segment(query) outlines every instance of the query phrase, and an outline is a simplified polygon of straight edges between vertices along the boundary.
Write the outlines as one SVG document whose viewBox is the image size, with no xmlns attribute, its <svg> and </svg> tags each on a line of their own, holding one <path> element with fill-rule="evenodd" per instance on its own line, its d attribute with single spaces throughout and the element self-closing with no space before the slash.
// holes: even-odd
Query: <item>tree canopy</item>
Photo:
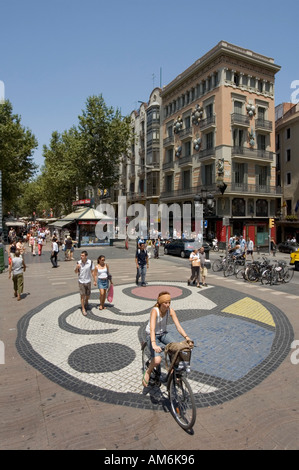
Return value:
<svg viewBox="0 0 299 470">
<path fill-rule="evenodd" d="M 43 152 L 45 163 L 42 172 L 42 184 L 46 191 L 47 199 L 44 205 L 50 204 L 56 216 L 71 209 L 73 200 L 85 197 L 85 190 L 89 187 L 104 189 L 110 188 L 118 179 L 119 175 L 118 171 L 120 158 L 127 151 L 131 135 L 130 121 L 128 117 L 122 117 L 120 111 L 107 107 L 102 95 L 89 97 L 86 103 L 86 107 L 78 118 L 79 122 L 78 127 L 73 127 L 61 134 L 53 132 L 49 147 L 45 146 Z"/>
<path fill-rule="evenodd" d="M 20 117 L 12 114 L 12 105 L 7 101 L 0 109 L 0 168 L 3 172 L 3 197 L 5 209 L 11 211 L 20 210 L 22 214 L 30 216 L 34 211 L 40 217 L 53 209 L 54 215 L 59 216 L 69 212 L 72 208 L 72 202 L 85 197 L 85 191 L 91 187 L 95 189 L 107 189 L 117 182 L 119 177 L 119 162 L 121 157 L 126 154 L 131 141 L 132 134 L 129 117 L 122 117 L 120 111 L 106 105 L 102 95 L 89 97 L 81 114 L 78 118 L 78 125 L 61 133 L 53 130 L 48 147 L 44 145 L 43 150 L 44 164 L 38 177 L 33 180 L 37 167 L 34 163 L 32 155 L 37 142 L 31 131 L 22 127 L 20 123 Z"/>
<path fill-rule="evenodd" d="M 2 172 L 2 185 L 3 213 L 18 211 L 20 199 L 22 195 L 23 186 L 34 176 L 38 167 L 33 160 L 33 153 L 38 144 L 37 140 L 30 130 L 21 125 L 21 117 L 13 112 L 12 104 L 8 100 L 0 105 L 0 169 Z"/>
</svg>

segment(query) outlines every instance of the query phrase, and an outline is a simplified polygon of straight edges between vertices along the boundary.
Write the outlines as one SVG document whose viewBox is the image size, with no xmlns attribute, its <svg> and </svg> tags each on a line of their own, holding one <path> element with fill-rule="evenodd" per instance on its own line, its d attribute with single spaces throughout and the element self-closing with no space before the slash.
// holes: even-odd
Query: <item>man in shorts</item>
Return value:
<svg viewBox="0 0 299 470">
<path fill-rule="evenodd" d="M 82 313 L 85 317 L 87 314 L 86 310 L 88 307 L 88 302 L 91 292 L 91 287 L 92 273 L 94 269 L 94 266 L 92 261 L 88 259 L 88 253 L 84 250 L 81 254 L 80 259 L 77 263 L 75 270 L 76 273 L 78 273 L 78 278 L 79 290 L 81 298 L 81 303 Z"/>
</svg>

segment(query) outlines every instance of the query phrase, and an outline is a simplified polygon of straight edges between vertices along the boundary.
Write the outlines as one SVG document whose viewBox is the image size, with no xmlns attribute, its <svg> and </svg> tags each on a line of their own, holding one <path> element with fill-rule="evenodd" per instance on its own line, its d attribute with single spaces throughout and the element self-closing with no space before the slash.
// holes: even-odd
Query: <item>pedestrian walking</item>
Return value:
<svg viewBox="0 0 299 470">
<path fill-rule="evenodd" d="M 156 239 L 154 245 L 154 257 L 155 259 L 159 259 L 159 254 L 160 240 L 158 239 Z"/>
<path fill-rule="evenodd" d="M 248 237 L 247 246 L 247 258 L 250 254 L 251 256 L 252 261 L 254 260 L 253 255 L 254 246 L 254 242 L 249 238 Z"/>
<path fill-rule="evenodd" d="M 81 304 L 82 313 L 85 317 L 87 315 L 88 303 L 91 292 L 91 288 L 92 274 L 94 269 L 94 265 L 92 261 L 88 259 L 88 254 L 86 250 L 81 252 L 80 259 L 77 263 L 75 271 L 78 275 L 78 281 L 79 289 Z"/>
<path fill-rule="evenodd" d="M 31 252 L 34 257 L 36 254 L 35 249 L 36 251 L 36 239 L 34 234 L 32 232 L 30 236 L 29 243 L 31 248 Z"/>
<path fill-rule="evenodd" d="M 13 239 L 8 249 L 8 255 L 10 259 L 14 258 L 16 250 L 17 250 L 16 241 L 16 239 Z"/>
<path fill-rule="evenodd" d="M 200 270 L 200 258 L 199 251 L 198 249 L 194 249 L 191 253 L 189 259 L 191 263 L 191 276 L 188 280 L 188 285 L 190 285 L 192 281 L 194 285 L 195 281 L 197 286 L 197 287 L 201 288 L 200 283 L 199 285 L 200 278 L 199 280 Z"/>
<path fill-rule="evenodd" d="M 70 236 L 67 236 L 65 240 L 65 261 L 70 260 L 71 260 L 72 256 L 71 255 L 71 251 L 73 246 L 72 239 Z"/>
<path fill-rule="evenodd" d="M 57 239 L 54 237 L 53 236 L 52 243 L 52 248 L 50 260 L 51 260 L 52 266 L 53 268 L 57 268 L 58 267 L 57 262 L 57 258 L 59 250 L 58 243 L 57 244 Z"/>
<path fill-rule="evenodd" d="M 112 277 L 109 271 L 109 267 L 107 263 L 104 255 L 100 255 L 97 260 L 97 264 L 93 270 L 94 284 L 98 286 L 100 293 L 100 301 L 99 310 L 106 309 L 105 304 L 106 296 L 109 285 L 109 280 L 112 284 Z"/>
<path fill-rule="evenodd" d="M 43 239 L 41 235 L 39 235 L 37 240 L 38 248 L 38 256 L 41 256 L 42 252 L 43 243 Z"/>
<path fill-rule="evenodd" d="M 141 284 L 142 286 L 146 286 L 146 274 L 147 270 L 149 267 L 149 260 L 147 250 L 146 252 L 144 243 L 140 243 L 140 248 L 137 249 L 135 259 L 137 271 L 136 278 L 136 285 L 140 284 L 139 283 L 139 279 L 141 276 Z"/>
<path fill-rule="evenodd" d="M 17 248 L 20 252 L 20 256 L 23 257 L 26 251 L 26 248 L 24 242 L 22 238 L 20 238 L 16 245 L 16 250 Z"/>
<path fill-rule="evenodd" d="M 207 274 L 207 269 L 205 265 L 206 259 L 205 250 L 204 252 L 204 247 L 201 247 L 199 250 L 200 268 L 200 273 L 202 284 L 202 285 L 206 287 L 208 286 L 206 282 Z"/>
<path fill-rule="evenodd" d="M 19 302 L 21 300 L 21 296 L 23 292 L 24 288 L 24 274 L 22 274 L 26 271 L 26 267 L 24 259 L 20 255 L 20 251 L 16 249 L 15 255 L 12 259 L 10 264 L 9 267 L 9 279 L 11 278 L 11 274 L 12 272 L 12 277 L 14 289 L 14 296 L 18 298 L 17 299 Z"/>
</svg>

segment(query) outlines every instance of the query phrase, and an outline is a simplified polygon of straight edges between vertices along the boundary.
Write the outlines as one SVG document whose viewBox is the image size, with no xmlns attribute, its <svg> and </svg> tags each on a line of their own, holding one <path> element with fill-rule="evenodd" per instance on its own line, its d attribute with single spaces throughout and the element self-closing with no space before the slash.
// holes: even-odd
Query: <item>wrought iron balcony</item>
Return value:
<svg viewBox="0 0 299 470">
<path fill-rule="evenodd" d="M 250 123 L 250 121 L 249 116 L 237 113 L 233 113 L 231 116 L 231 124 L 233 125 L 237 125 L 242 126 L 249 127 Z"/>
<path fill-rule="evenodd" d="M 273 152 L 264 150 L 248 148 L 244 147 L 238 147 L 234 146 L 236 147 L 232 147 L 232 156 L 243 156 L 243 157 L 255 159 L 260 160 L 260 159 L 264 160 L 273 161 Z"/>
<path fill-rule="evenodd" d="M 272 121 L 261 119 L 256 119 L 255 124 L 255 125 L 256 130 L 261 130 L 272 131 L 273 125 Z"/>
</svg>

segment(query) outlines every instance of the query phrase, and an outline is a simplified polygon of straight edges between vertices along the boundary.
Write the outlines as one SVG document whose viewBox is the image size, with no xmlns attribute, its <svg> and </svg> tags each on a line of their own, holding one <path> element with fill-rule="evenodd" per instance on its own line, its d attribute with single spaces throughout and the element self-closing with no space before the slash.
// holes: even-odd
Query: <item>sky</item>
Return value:
<svg viewBox="0 0 299 470">
<path fill-rule="evenodd" d="M 287 0 L 226 2 L 222 0 L 104 0 L 0 0 L 0 99 L 4 97 L 12 103 L 13 112 L 20 115 L 22 125 L 30 129 L 37 139 L 40 147 L 34 152 L 34 160 L 40 167 L 43 163 L 43 145 L 49 145 L 53 131 L 62 132 L 78 125 L 78 117 L 84 109 L 89 96 L 102 94 L 107 106 L 120 109 L 124 116 L 140 106 L 139 101 L 148 101 L 154 87 L 167 84 L 222 40 L 243 47 L 272 58 L 282 69 L 276 74 L 275 89 L 275 104 L 292 101 L 299 86 L 299 30 L 298 25 L 299 1 Z"/>
</svg>

